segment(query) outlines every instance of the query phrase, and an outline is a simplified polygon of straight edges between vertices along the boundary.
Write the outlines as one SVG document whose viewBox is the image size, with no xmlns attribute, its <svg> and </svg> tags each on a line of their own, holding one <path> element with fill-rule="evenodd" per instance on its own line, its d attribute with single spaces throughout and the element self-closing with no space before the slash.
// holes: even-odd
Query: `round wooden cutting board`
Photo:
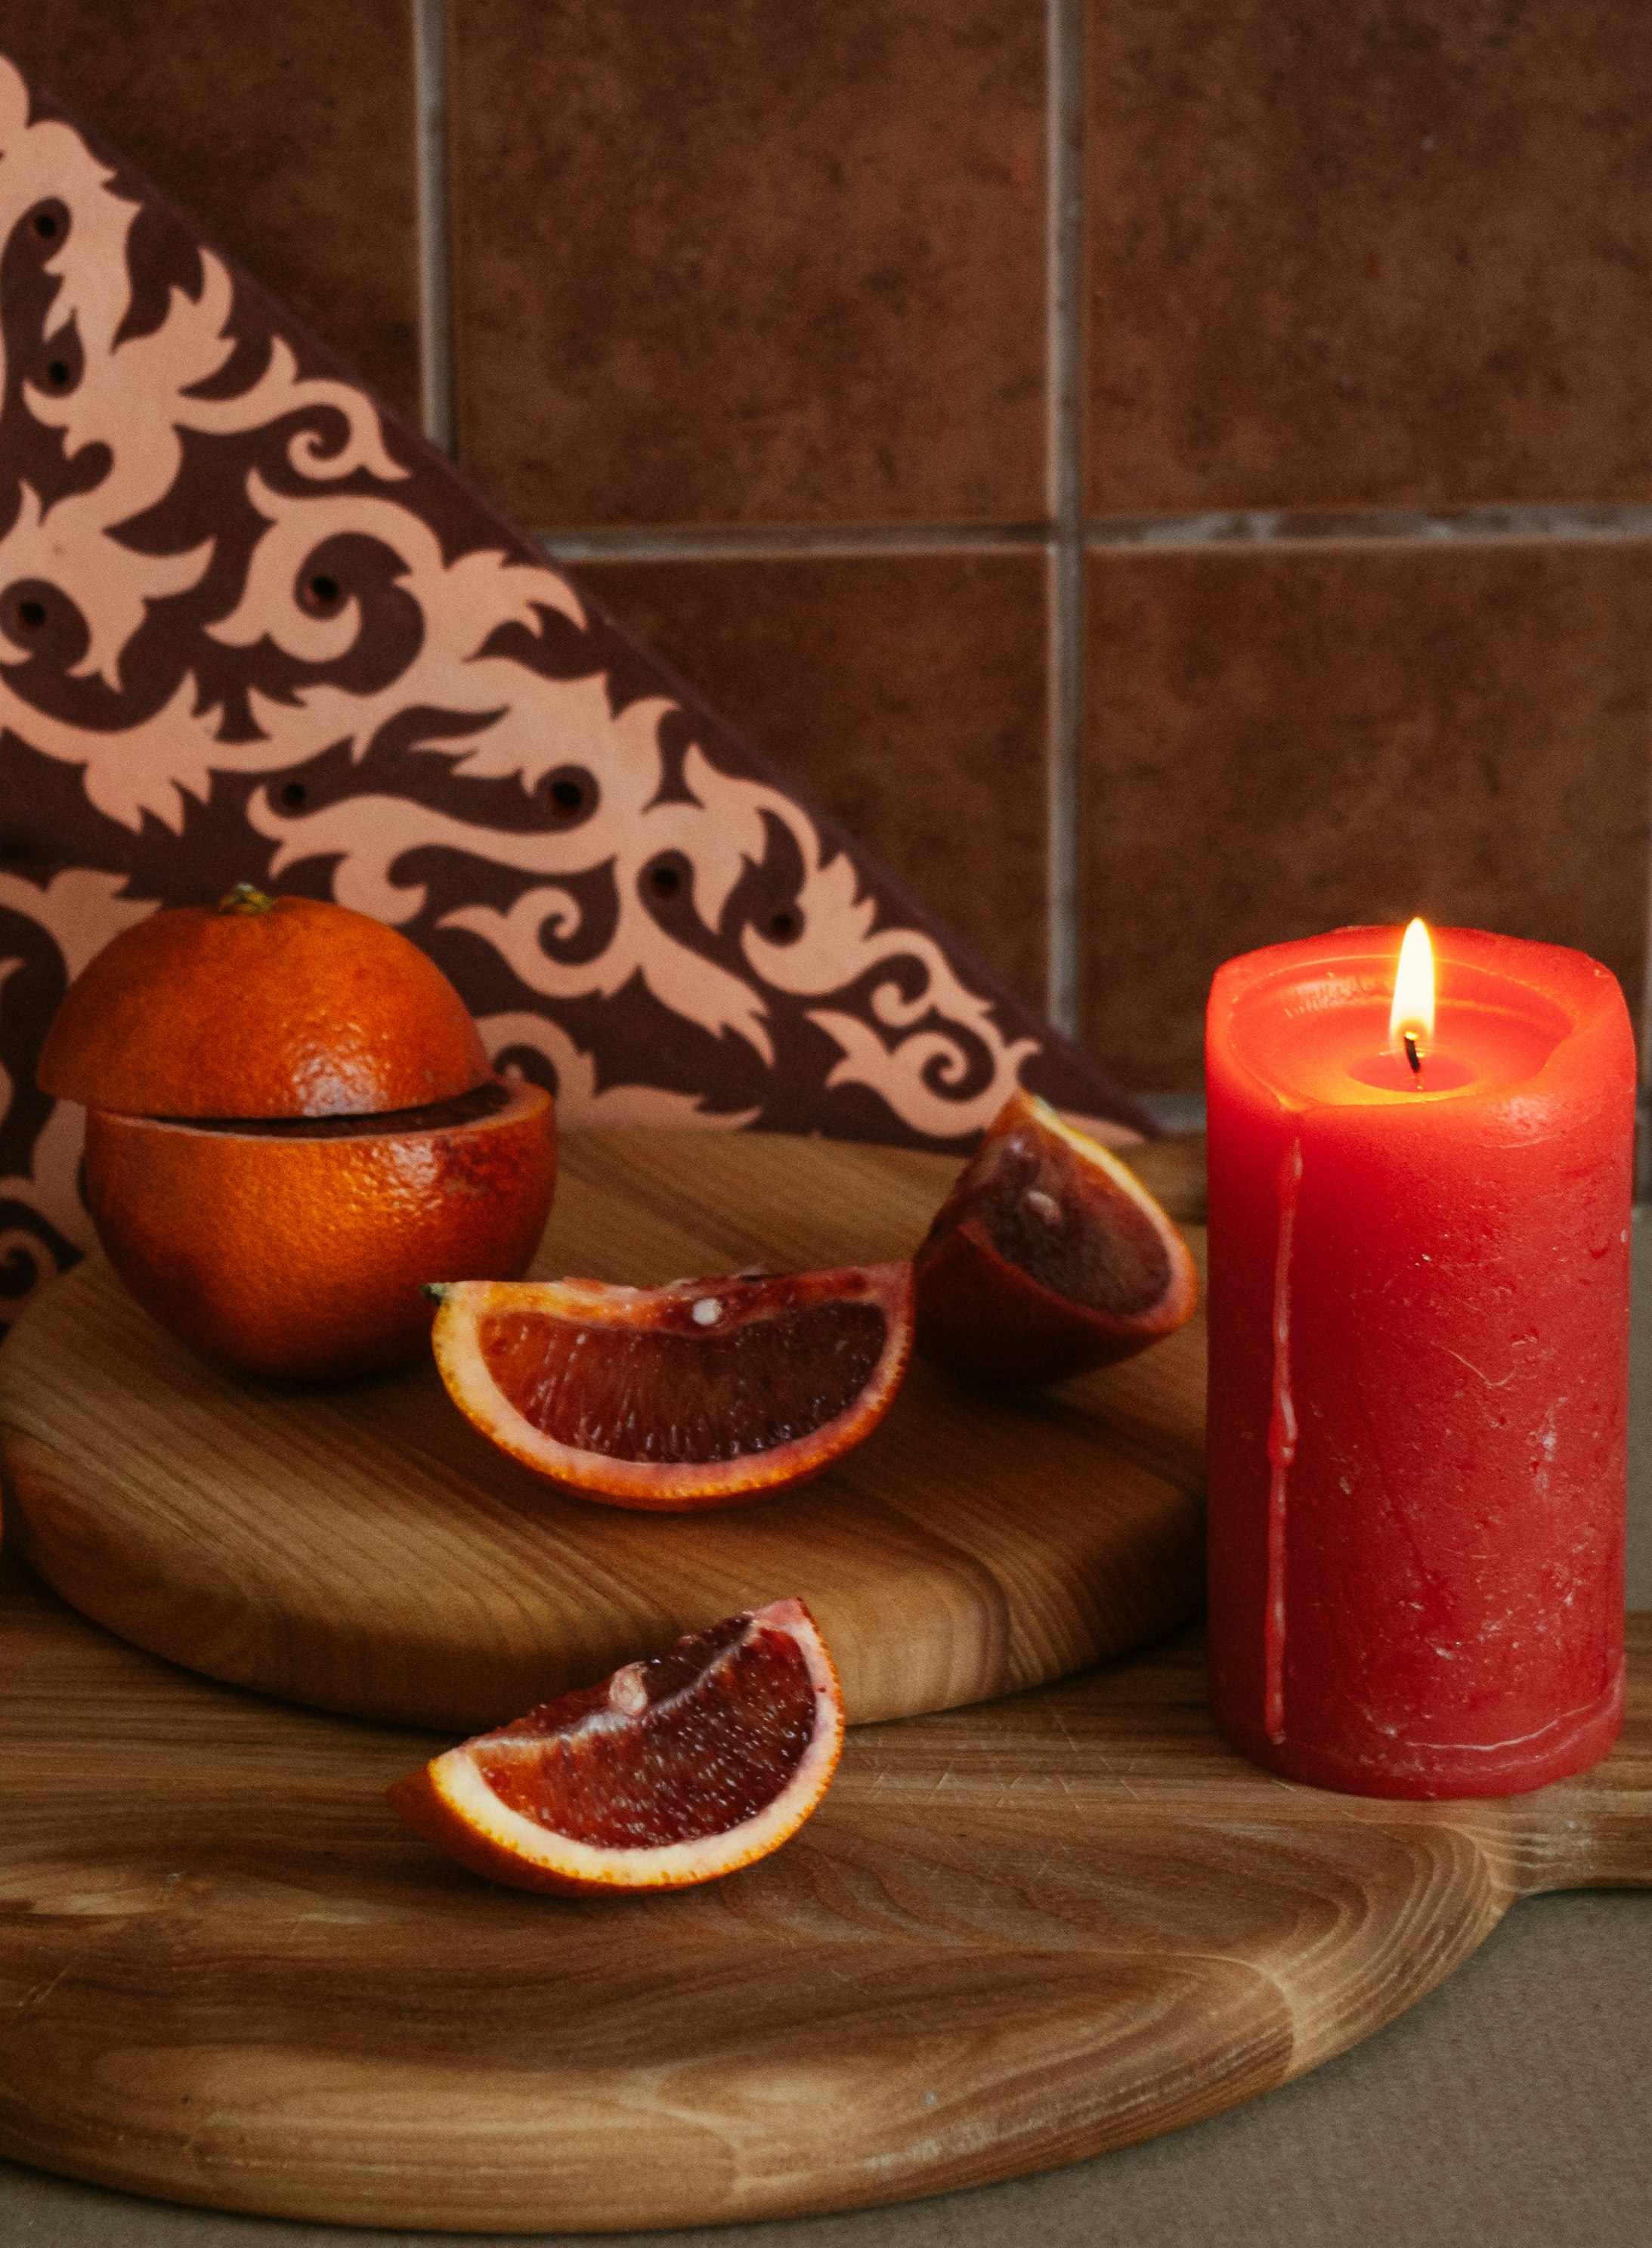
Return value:
<svg viewBox="0 0 1652 2248">
<path fill-rule="evenodd" d="M 1060 2163 L 1191 2122 L 1296 2077 L 1394 2018 L 1473 1951 L 1517 1896 L 1549 1888 L 1652 1883 L 1652 1618 L 1632 1619 L 1628 1730 L 1596 1772 L 1521 1799 L 1424 1806 L 1357 1799 L 1283 1783 L 1225 1751 L 1210 1727 L 1196 1640 L 999 1703 L 857 1731 L 818 1815 L 776 1856 L 703 1889 L 632 1901 L 531 1898 L 461 1873 L 397 1824 L 380 1794 L 433 1745 L 403 1732 L 278 1705 L 188 1676 L 98 1632 L 16 1574 L 0 1595 L 0 1715 L 8 1762 L 0 1849 L 0 2154 L 105 2184 L 224 2209 L 377 2226 L 508 2232 L 698 2224 L 847 2208 L 943 2191 Z"/>
<path fill-rule="evenodd" d="M 1037 1395 L 992 1397 L 915 1362 L 889 1415 L 866 1444 L 817 1482 L 747 1508 L 697 1516 L 640 1516 L 565 1497 L 494 1451 L 450 1405 L 430 1363 L 373 1381 L 308 1388 L 264 1382 L 212 1367 L 161 1331 L 94 1258 L 45 1292 L 0 1351 L 0 1429 L 17 1546 L 71 1604 L 138 1644 L 222 1679 L 350 1714 L 474 1731 L 728 1614 L 792 1594 L 807 1601 L 833 1650 L 853 1722 L 955 1707 L 1058 1677 L 1148 1641 L 1196 1613 L 1202 1593 L 1203 1333 L 1200 1321 L 1130 1363 Z M 553 1213 L 535 1271 L 647 1285 L 763 1262 L 780 1271 L 910 1255 L 958 1167 L 923 1153 L 768 1135 L 633 1132 L 568 1135 Z M 1174 1150 L 1141 1150 L 1143 1171 L 1187 1209 Z"/>
</svg>

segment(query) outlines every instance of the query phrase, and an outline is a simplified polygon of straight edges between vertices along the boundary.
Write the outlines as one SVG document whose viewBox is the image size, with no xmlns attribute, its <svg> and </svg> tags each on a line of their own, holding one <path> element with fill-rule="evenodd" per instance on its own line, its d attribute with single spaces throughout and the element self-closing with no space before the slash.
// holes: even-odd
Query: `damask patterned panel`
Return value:
<svg viewBox="0 0 1652 2248">
<path fill-rule="evenodd" d="M 454 977 L 496 1054 L 555 1087 L 566 1121 L 803 1129 L 963 1148 L 1017 1081 L 1126 1132 L 1152 1128 L 1103 1074 L 1025 1007 L 709 709 L 159 197 L 0 58 L 0 1290 L 14 1300 L 86 1238 L 75 1186 L 78 1116 L 55 1111 L 32 1086 L 38 1045 L 67 978 L 109 936 L 160 904 L 209 899 L 239 879 L 334 899 L 401 926 Z"/>
</svg>

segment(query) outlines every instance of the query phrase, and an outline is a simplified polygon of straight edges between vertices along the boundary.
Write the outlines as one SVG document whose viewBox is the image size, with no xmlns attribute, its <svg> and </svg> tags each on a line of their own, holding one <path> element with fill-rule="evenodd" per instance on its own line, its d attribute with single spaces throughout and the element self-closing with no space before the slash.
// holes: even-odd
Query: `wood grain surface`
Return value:
<svg viewBox="0 0 1652 2248">
<path fill-rule="evenodd" d="M 1196 1614 L 1203 1594 L 1203 1321 L 1127 1364 L 1044 1393 L 992 1396 L 916 1362 L 887 1419 L 867 1443 L 817 1482 L 747 1508 L 697 1516 L 639 1516 L 566 1497 L 493 1450 L 449 1402 L 430 1364 L 371 1381 L 299 1388 L 216 1368 L 162 1332 L 95 1258 L 43 1293 L 0 1352 L 0 1433 L 20 1549 L 72 1605 L 138 1644 L 223 1679 L 349 1714 L 476 1731 L 723 1615 L 791 1594 L 806 1600 L 834 1650 L 853 1722 L 966 1704 L 1064 1675 L 1147 1641 Z M 631 1132 L 567 1136 L 556 1205 L 535 1271 L 646 1284 L 764 1262 L 778 1271 L 910 1255 L 958 1167 L 930 1154 L 767 1135 Z M 1177 1210 L 1200 1207 L 1197 1148 L 1135 1150 L 1142 1169 Z"/>
<path fill-rule="evenodd" d="M 1519 1799 L 1422 1806 L 1355 1799 L 1283 1783 L 1235 1758 L 1211 1730 L 1197 1639 L 992 1705 L 858 1730 L 819 1813 L 773 1859 L 698 1892 L 598 1902 L 529 1898 L 460 1873 L 396 1824 L 380 1792 L 435 1744 L 408 1733 L 265 1702 L 175 1669 L 98 1631 L 14 1573 L 0 1597 L 0 1713 L 9 1765 L 0 1851 L 0 2153 L 84 2179 L 212 2207 L 373 2225 L 502 2232 L 702 2224 L 859 2206 L 958 2188 L 1055 2164 L 1189 2123 L 1293 2078 L 1390 2020 L 1474 1950 L 1515 1898 L 1539 1888 L 1652 1881 L 1652 1618 L 1632 1619 L 1629 1729 L 1596 1772 Z"/>
</svg>

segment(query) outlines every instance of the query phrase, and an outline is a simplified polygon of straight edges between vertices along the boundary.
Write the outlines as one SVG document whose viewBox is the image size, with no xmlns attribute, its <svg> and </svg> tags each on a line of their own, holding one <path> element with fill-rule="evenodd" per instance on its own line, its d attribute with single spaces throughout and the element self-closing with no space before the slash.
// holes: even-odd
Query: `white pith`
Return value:
<svg viewBox="0 0 1652 2248">
<path fill-rule="evenodd" d="M 511 1808 L 490 1790 L 474 1760 L 476 1751 L 497 1737 L 483 1735 L 436 1758 L 428 1768 L 435 1792 L 471 1830 L 493 1841 L 516 1859 L 569 1878 L 619 1888 L 662 1887 L 702 1879 L 757 1858 L 786 1837 L 816 1804 L 829 1782 L 841 1751 L 844 1724 L 835 1670 L 812 1621 L 799 1601 L 789 1599 L 753 1613 L 745 1637 L 723 1651 L 683 1693 L 687 1694 L 761 1628 L 783 1632 L 802 1650 L 814 1694 L 815 1725 L 803 1756 L 778 1796 L 750 1820 L 723 1832 L 670 1844 L 639 1847 L 600 1847 L 554 1833 Z M 593 1712 L 578 1730 L 614 1730 L 635 1722 L 610 1709 Z"/>
</svg>

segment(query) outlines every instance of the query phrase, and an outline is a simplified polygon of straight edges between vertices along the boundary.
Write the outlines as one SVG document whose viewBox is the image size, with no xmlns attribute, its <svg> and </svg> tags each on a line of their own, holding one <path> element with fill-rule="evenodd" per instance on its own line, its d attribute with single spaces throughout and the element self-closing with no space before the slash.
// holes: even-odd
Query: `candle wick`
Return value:
<svg viewBox="0 0 1652 2248">
<path fill-rule="evenodd" d="M 1422 1064 L 1415 1033 L 1409 1031 L 1403 1033 L 1403 1043 L 1406 1057 L 1416 1081 L 1416 1089 L 1421 1089 Z"/>
</svg>

